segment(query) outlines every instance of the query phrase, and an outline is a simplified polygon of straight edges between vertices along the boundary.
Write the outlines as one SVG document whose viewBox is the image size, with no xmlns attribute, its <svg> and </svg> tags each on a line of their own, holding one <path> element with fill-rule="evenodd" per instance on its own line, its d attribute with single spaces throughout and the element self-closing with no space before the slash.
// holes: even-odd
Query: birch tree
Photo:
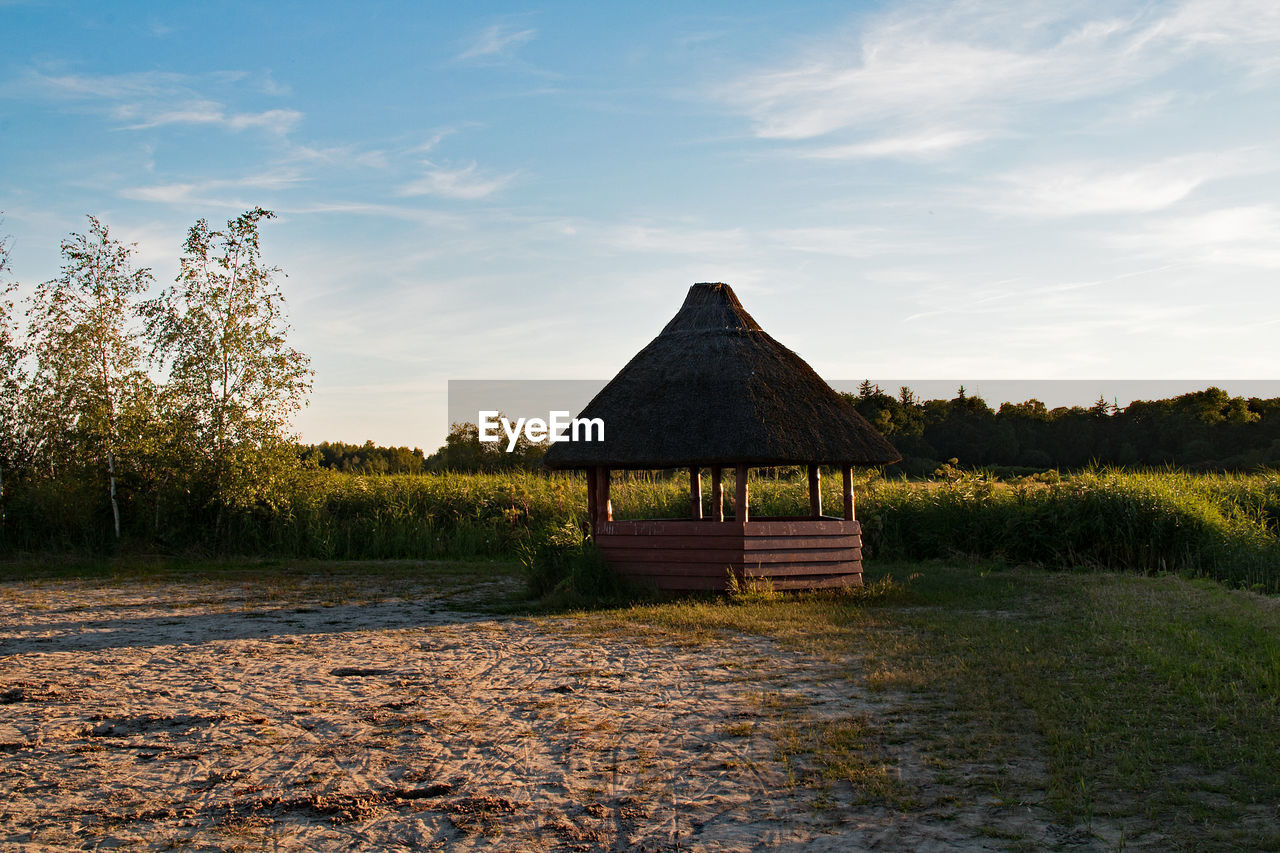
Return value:
<svg viewBox="0 0 1280 853">
<path fill-rule="evenodd" d="M 122 413 L 134 405 L 148 380 L 142 368 L 141 333 L 135 325 L 139 298 L 154 282 L 150 269 L 133 267 L 136 244 L 125 245 L 111 237 L 107 227 L 90 215 L 88 234 L 74 233 L 60 245 L 64 261 L 60 276 L 37 286 L 28 315 L 36 366 L 32 385 L 30 418 L 51 471 L 61 466 L 78 467 L 87 461 L 102 466 L 116 539 L 121 536 L 117 482 L 124 439 L 121 428 Z"/>
<path fill-rule="evenodd" d="M 5 489 L 5 479 L 16 466 L 21 453 L 22 433 L 19 412 L 23 384 L 25 377 L 22 364 L 23 350 L 16 325 L 12 297 L 16 284 L 9 279 L 9 253 L 7 240 L 0 235 L 0 518 L 2 518 Z"/>
<path fill-rule="evenodd" d="M 157 360 L 168 367 L 168 389 L 177 399 L 189 457 L 218 512 L 214 534 L 220 533 L 224 509 L 251 506 L 258 501 L 270 501 L 275 486 L 296 465 L 297 457 L 289 430 L 292 416 L 303 406 L 311 386 L 310 358 L 287 344 L 289 330 L 284 296 L 276 280 L 281 271 L 262 262 L 258 224 L 275 216 L 269 211 L 256 207 L 227 222 L 225 229 L 213 231 L 203 218 L 189 230 L 175 284 L 143 307 Z"/>
</svg>

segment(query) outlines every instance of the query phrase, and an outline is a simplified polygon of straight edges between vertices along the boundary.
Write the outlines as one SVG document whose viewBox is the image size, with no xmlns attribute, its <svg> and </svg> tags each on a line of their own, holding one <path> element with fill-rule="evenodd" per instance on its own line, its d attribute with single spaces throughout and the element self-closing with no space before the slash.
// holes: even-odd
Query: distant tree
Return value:
<svg viewBox="0 0 1280 853">
<path fill-rule="evenodd" d="M 451 425 L 444 444 L 426 460 L 428 468 L 433 471 L 453 471 L 458 472 L 497 471 L 501 464 L 501 449 L 498 444 L 480 442 L 477 424 L 470 422 L 455 422 Z"/>
<path fill-rule="evenodd" d="M 1090 414 L 1099 419 L 1110 417 L 1116 410 L 1112 403 L 1106 401 L 1105 397 L 1100 395 L 1099 399 L 1091 406 L 1089 410 Z"/>
<path fill-rule="evenodd" d="M 996 413 L 996 429 L 1000 433 L 993 445 L 993 461 L 997 464 L 1019 464 L 1032 467 L 1049 467 L 1054 460 L 1044 449 L 1050 428 L 1051 414 L 1042 401 L 1033 398 L 1020 403 L 1003 402 Z"/>
<path fill-rule="evenodd" d="M 534 444 L 522 433 L 517 439 L 514 449 L 507 453 L 507 438 L 497 442 L 480 442 L 477 424 L 470 422 L 454 422 L 451 426 L 444 445 L 424 461 L 427 471 L 492 472 L 522 468 L 537 469 L 549 445 L 541 443 Z"/>
<path fill-rule="evenodd" d="M 1042 401 L 1033 398 L 1021 403 L 1004 402 L 1000 406 L 997 413 L 1000 418 L 1020 419 L 1032 421 L 1049 422 L 1050 414 L 1046 406 Z"/>
<path fill-rule="evenodd" d="M 189 230 L 175 284 L 144 306 L 157 362 L 168 367 L 168 383 L 179 411 L 185 453 L 210 501 L 216 506 L 215 536 L 220 534 L 224 509 L 272 501 L 277 487 L 299 463 L 290 429 L 291 417 L 305 404 L 312 378 L 308 356 L 289 346 L 284 294 L 274 280 L 281 270 L 263 264 L 258 225 L 275 214 L 256 207 L 227 222 L 224 230 L 212 230 L 203 218 Z"/>
<path fill-rule="evenodd" d="M 315 465 L 328 469 L 363 474 L 421 474 L 424 470 L 424 454 L 420 448 L 378 446 L 370 439 L 362 445 L 349 444 L 340 442 L 327 442 L 298 448 L 304 459 L 313 460 Z"/>
<path fill-rule="evenodd" d="M 925 439 L 943 454 L 958 457 L 965 465 L 989 464 L 992 460 L 989 451 L 992 444 L 995 414 L 981 397 L 968 395 L 962 386 L 953 399 L 945 403 L 941 411 L 933 410 L 942 417 L 931 422 L 928 416 L 931 407 L 926 403 L 926 418 Z"/>
<path fill-rule="evenodd" d="M 899 399 L 885 394 L 879 386 L 868 386 L 864 383 L 857 396 L 846 393 L 842 395 L 853 404 L 856 410 L 880 433 L 894 442 L 906 436 L 919 436 L 923 431 L 923 420 L 920 412 L 916 406 L 901 403 Z"/>
<path fill-rule="evenodd" d="M 61 276 L 37 286 L 28 314 L 36 363 L 32 398 L 38 408 L 34 415 L 46 452 L 73 464 L 96 459 L 105 467 L 107 494 L 111 508 L 115 537 L 120 538 L 120 512 L 117 497 L 117 478 L 122 452 L 126 452 L 127 433 L 121 429 L 121 418 L 143 398 L 149 381 L 142 368 L 140 334 L 136 326 L 137 301 L 154 280 L 149 269 L 133 267 L 134 244 L 125 245 L 111 237 L 106 226 L 90 215 L 88 234 L 74 233 L 60 245 L 64 260 Z"/>
</svg>

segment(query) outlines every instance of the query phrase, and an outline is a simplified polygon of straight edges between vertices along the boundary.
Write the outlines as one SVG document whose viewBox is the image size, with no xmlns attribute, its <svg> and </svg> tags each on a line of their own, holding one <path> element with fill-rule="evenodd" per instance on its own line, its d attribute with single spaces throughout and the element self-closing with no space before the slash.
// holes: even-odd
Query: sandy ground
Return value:
<svg viewBox="0 0 1280 853">
<path fill-rule="evenodd" d="M 1096 836 L 1059 827 L 1039 808 L 995 803 L 958 809 L 929 795 L 929 773 L 907 745 L 893 746 L 892 767 L 925 805 L 909 814 L 881 805 L 860 805 L 849 786 L 821 792 L 796 783 L 767 731 L 777 714 L 836 719 L 880 711 L 878 704 L 818 662 L 756 637 L 736 637 L 688 648 L 640 633 L 595 635 L 569 629 L 569 621 L 497 619 L 457 610 L 477 588 L 446 600 L 423 589 L 397 590 L 399 597 L 292 590 L 287 605 L 250 585 L 50 582 L 0 584 L 0 790 L 0 849 L 450 850 L 853 850 L 1106 849 Z"/>
</svg>

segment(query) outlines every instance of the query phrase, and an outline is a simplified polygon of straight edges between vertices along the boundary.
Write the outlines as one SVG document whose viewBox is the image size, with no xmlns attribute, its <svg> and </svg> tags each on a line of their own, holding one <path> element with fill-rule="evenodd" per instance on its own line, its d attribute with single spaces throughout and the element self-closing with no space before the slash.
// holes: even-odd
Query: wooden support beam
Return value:
<svg viewBox="0 0 1280 853">
<path fill-rule="evenodd" d="M 810 504 L 810 513 L 812 518 L 817 519 L 822 517 L 822 501 L 820 473 L 819 466 L 812 464 L 808 466 L 808 481 Z"/>
<path fill-rule="evenodd" d="M 723 487 L 722 476 L 723 470 L 721 466 L 717 465 L 712 467 L 712 497 L 713 519 L 719 522 L 724 522 Z"/>
<path fill-rule="evenodd" d="M 735 484 L 736 490 L 734 510 L 736 522 L 745 523 L 749 520 L 749 503 L 747 469 L 746 464 L 737 464 L 735 475 L 736 482 Z"/>
<path fill-rule="evenodd" d="M 854 520 L 855 516 L 855 511 L 853 491 L 852 485 L 853 481 L 852 470 L 851 466 L 845 465 L 843 468 L 843 518 L 846 520 Z"/>
<path fill-rule="evenodd" d="M 597 489 L 598 469 L 594 466 L 587 468 L 588 516 L 588 520 L 593 536 L 598 522 L 598 499 Z"/>
<path fill-rule="evenodd" d="M 691 517 L 696 520 L 701 520 L 703 516 L 701 479 L 701 469 L 697 466 L 690 466 L 690 489 Z"/>
<path fill-rule="evenodd" d="M 613 518 L 610 497 L 610 469 L 601 466 L 598 470 L 597 479 L 597 509 L 600 522 L 611 522 Z"/>
</svg>

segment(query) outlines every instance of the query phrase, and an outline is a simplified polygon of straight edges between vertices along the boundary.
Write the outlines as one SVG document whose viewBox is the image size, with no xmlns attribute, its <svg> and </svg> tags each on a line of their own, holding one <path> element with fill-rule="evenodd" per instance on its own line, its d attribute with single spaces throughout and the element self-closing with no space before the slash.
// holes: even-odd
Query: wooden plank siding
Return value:
<svg viewBox="0 0 1280 853">
<path fill-rule="evenodd" d="M 720 537 L 743 537 L 743 526 L 732 521 L 717 523 L 710 519 L 697 520 L 647 519 L 645 520 L 621 520 L 601 523 L 597 527 L 597 538 L 617 535 L 630 537 L 648 536 L 686 535 Z"/>
<path fill-rule="evenodd" d="M 677 592 L 706 591 L 724 591 L 726 587 L 726 581 L 723 577 L 719 578 L 686 576 L 681 577 L 654 576 L 639 574 L 627 575 L 628 579 L 642 585 L 650 585 L 663 590 Z"/>
<path fill-rule="evenodd" d="M 741 524 L 734 521 L 718 522 L 714 518 L 601 521 L 596 527 L 595 542 L 612 568 L 626 578 L 667 590 L 725 590 L 730 570 L 739 578 L 768 579 L 775 589 L 824 588 L 862 584 L 860 523 L 851 519 L 758 518 Z"/>
</svg>

